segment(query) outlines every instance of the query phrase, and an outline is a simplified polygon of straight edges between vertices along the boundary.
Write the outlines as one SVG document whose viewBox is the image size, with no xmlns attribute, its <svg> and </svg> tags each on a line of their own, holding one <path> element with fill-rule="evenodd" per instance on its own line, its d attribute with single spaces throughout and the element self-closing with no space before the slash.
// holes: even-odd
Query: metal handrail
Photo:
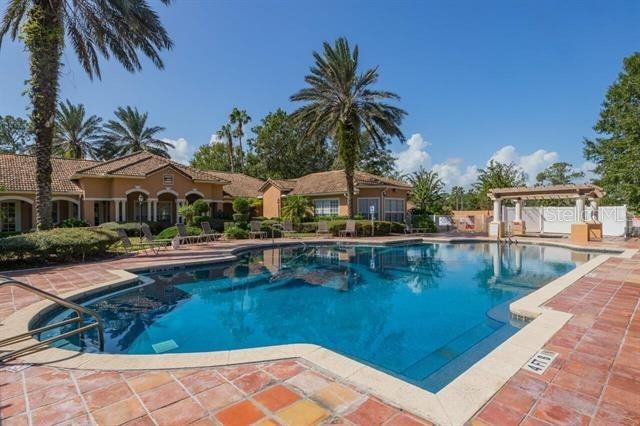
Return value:
<svg viewBox="0 0 640 426">
<path fill-rule="evenodd" d="M 56 341 L 77 335 L 94 328 L 98 328 L 98 335 L 100 352 L 104 350 L 104 329 L 100 318 L 97 313 L 92 310 L 54 295 L 50 293 L 30 285 L 7 276 L 0 275 L 0 287 L 7 286 L 15 286 L 49 300 L 65 308 L 75 311 L 77 316 L 56 323 L 33 329 L 19 335 L 0 340 L 0 347 L 19 342 L 38 334 L 49 330 L 69 324 L 77 323 L 77 328 L 68 332 L 40 341 L 32 345 L 12 351 L 0 355 L 0 362 L 11 360 L 21 355 L 44 347 Z M 94 318 L 95 322 L 84 325 L 83 314 Z"/>
</svg>

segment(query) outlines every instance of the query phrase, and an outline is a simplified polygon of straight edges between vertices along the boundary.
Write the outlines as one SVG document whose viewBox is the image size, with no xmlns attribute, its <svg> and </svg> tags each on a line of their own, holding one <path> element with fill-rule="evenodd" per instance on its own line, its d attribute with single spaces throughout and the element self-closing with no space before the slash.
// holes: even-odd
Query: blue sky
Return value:
<svg viewBox="0 0 640 426">
<path fill-rule="evenodd" d="M 400 104 L 409 114 L 402 126 L 411 144 L 394 143 L 393 150 L 400 155 L 399 165 L 408 172 L 420 165 L 437 169 L 450 184 L 470 182 L 490 157 L 517 162 L 531 174 L 557 159 L 582 166 L 582 137 L 590 136 L 605 92 L 620 70 L 622 59 L 640 48 L 640 1 L 621 1 L 437 1 L 218 1 L 180 0 L 166 8 L 153 0 L 176 46 L 164 55 L 166 70 L 158 71 L 147 63 L 142 73 L 128 74 L 115 61 L 103 62 L 103 80 L 90 82 L 69 50 L 64 55 L 61 97 L 85 104 L 90 113 L 110 118 L 116 106 L 132 105 L 149 112 L 151 124 L 167 127 L 162 137 L 181 142 L 175 158 L 184 160 L 196 147 L 209 142 L 212 134 L 224 123 L 233 105 L 247 110 L 255 122 L 279 106 L 291 112 L 290 95 L 303 86 L 303 78 L 311 64 L 311 54 L 323 41 L 345 36 L 360 47 L 362 66 L 380 65 L 380 88 L 393 91 L 402 97 Z M 28 70 L 27 57 L 20 43 L 4 42 L 0 54 L 0 114 L 25 115 L 28 100 L 22 95 Z M 0 0 L 3 10 L 7 0 Z"/>
</svg>

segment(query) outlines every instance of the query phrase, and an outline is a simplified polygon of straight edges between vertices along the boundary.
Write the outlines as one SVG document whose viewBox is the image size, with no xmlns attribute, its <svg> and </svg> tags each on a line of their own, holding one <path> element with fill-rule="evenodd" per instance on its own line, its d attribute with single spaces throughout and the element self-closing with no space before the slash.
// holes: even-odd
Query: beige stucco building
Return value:
<svg viewBox="0 0 640 426">
<path fill-rule="evenodd" d="M 344 170 L 334 170 L 306 175 L 296 179 L 282 180 L 275 180 L 269 179 L 260 189 L 263 199 L 263 215 L 268 218 L 280 216 L 283 199 L 291 195 L 298 195 L 306 197 L 311 201 L 315 214 L 326 216 L 332 215 L 347 216 L 347 184 Z M 375 175 L 361 171 L 356 171 L 354 177 L 355 197 L 354 205 L 356 213 L 368 218 L 372 217 L 377 220 L 404 221 L 409 193 L 412 187 L 407 183 L 396 180 Z"/>
<path fill-rule="evenodd" d="M 168 226 L 182 221 L 178 207 L 202 199 L 209 205 L 209 216 L 231 218 L 233 198 L 240 197 L 262 198 L 262 211 L 255 212 L 269 218 L 279 216 L 283 198 L 292 195 L 301 195 L 310 199 L 316 215 L 347 215 L 346 180 L 343 169 L 306 175 L 296 179 L 263 181 L 243 174 L 202 170 L 190 167 L 147 152 L 142 151 L 108 161 L 83 160 L 52 158 L 53 173 L 52 177 L 53 223 L 58 224 L 68 218 L 77 217 L 93 226 L 108 222 L 162 222 Z M 0 154 L 0 232 L 27 231 L 35 224 L 36 158 L 30 155 Z M 411 187 L 406 183 L 358 171 L 355 175 L 356 213 L 384 220 L 403 221 L 407 207 L 407 198 Z"/>
</svg>

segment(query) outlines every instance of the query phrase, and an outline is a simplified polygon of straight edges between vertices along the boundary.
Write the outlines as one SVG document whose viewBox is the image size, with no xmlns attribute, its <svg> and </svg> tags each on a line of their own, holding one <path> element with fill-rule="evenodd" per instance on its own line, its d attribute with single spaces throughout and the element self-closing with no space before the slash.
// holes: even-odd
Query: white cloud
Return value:
<svg viewBox="0 0 640 426">
<path fill-rule="evenodd" d="M 435 164 L 432 168 L 438 174 L 445 184 L 445 189 L 449 190 L 454 186 L 468 187 L 477 180 L 478 172 L 478 167 L 475 165 L 466 166 L 463 170 L 463 158 L 451 158 L 442 163 Z"/>
<path fill-rule="evenodd" d="M 221 138 L 216 134 L 218 133 L 213 133 L 210 138 L 210 144 L 218 143 L 222 143 L 223 142 Z"/>
<path fill-rule="evenodd" d="M 161 140 L 168 142 L 174 145 L 174 148 L 169 148 L 168 151 L 171 159 L 177 162 L 184 164 L 188 164 L 190 160 L 193 153 L 193 148 L 189 144 L 187 140 L 183 138 L 179 138 L 176 140 L 166 138 Z"/>
<path fill-rule="evenodd" d="M 403 150 L 396 152 L 396 166 L 399 171 L 406 174 L 414 172 L 422 167 L 436 171 L 445 183 L 446 190 L 450 190 L 454 186 L 458 185 L 467 188 L 477 180 L 479 168 L 476 164 L 466 165 L 464 159 L 455 157 L 433 165 L 431 157 L 427 149 L 431 144 L 424 139 L 421 134 L 417 133 L 411 136 Z M 531 185 L 535 183 L 535 179 L 537 174 L 554 163 L 560 160 L 558 152 L 543 149 L 539 149 L 529 153 L 522 154 L 512 145 L 505 145 L 491 155 L 485 164 L 492 160 L 503 163 L 514 163 L 527 174 L 527 184 Z M 585 182 L 593 177 L 593 163 L 585 162 L 578 168 L 585 173 Z"/>
<path fill-rule="evenodd" d="M 590 182 L 594 179 L 598 177 L 598 173 L 597 175 L 594 171 L 596 165 L 594 162 L 590 161 L 585 161 L 580 165 L 578 169 L 584 173 L 584 177 L 579 181 L 584 182 Z"/>
<path fill-rule="evenodd" d="M 396 154 L 396 168 L 403 173 L 406 174 L 416 172 L 420 167 L 429 168 L 431 163 L 431 158 L 426 149 L 430 144 L 419 134 L 414 134 L 408 139 L 406 149 Z"/>
<path fill-rule="evenodd" d="M 558 152 L 550 152 L 543 149 L 539 149 L 528 155 L 520 155 L 513 145 L 506 145 L 498 150 L 490 157 L 489 161 L 493 160 L 497 162 L 506 163 L 513 163 L 520 167 L 527 175 L 527 183 L 531 184 L 535 183 L 536 175 L 543 170 L 552 164 L 558 161 L 559 157 Z"/>
</svg>

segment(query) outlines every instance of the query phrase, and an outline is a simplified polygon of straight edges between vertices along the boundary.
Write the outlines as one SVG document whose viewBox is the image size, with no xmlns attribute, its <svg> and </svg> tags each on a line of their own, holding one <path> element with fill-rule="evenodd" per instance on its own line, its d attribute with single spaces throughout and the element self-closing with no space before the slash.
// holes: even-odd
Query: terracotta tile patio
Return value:
<svg viewBox="0 0 640 426">
<path fill-rule="evenodd" d="M 274 362 L 189 370 L 121 371 L 96 372 L 14 364 L 0 370 L 0 425 L 96 424 L 262 424 L 308 424 L 419 425 L 428 423 L 334 377 L 311 364 L 297 359 Z M 547 303 L 547 307 L 572 313 L 574 317 L 544 347 L 561 354 L 543 376 L 520 370 L 471 420 L 471 424 L 521 424 L 534 425 L 557 424 L 640 424 L 640 254 L 631 259 L 611 258 Z M 16 277 L 53 293 L 61 293 L 116 278 L 109 270 L 158 263 L 159 257 L 139 256 L 102 262 L 16 272 Z M 0 294 L 0 321 L 38 299 L 18 289 L 1 289 Z M 211 248 L 195 247 L 161 254 L 163 263 L 211 257 Z M 228 249 L 234 246 L 227 243 L 217 247 Z M 637 241 L 628 246 L 639 247 Z"/>
</svg>

